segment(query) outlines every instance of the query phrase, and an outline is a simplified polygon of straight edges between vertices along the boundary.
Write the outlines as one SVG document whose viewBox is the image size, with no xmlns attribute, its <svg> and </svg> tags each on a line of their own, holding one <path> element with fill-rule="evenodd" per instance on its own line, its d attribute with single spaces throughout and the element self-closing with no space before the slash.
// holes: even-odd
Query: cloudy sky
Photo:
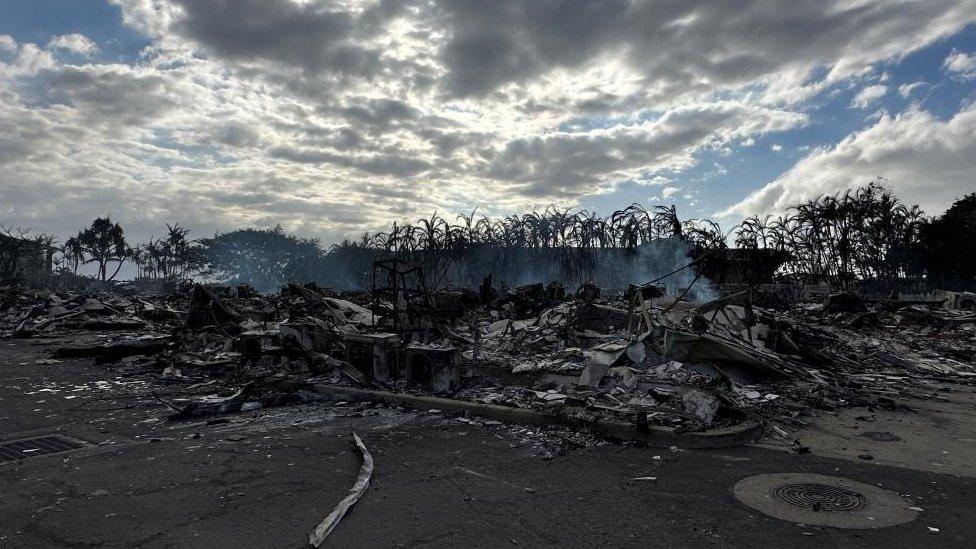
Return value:
<svg viewBox="0 0 976 549">
<path fill-rule="evenodd" d="M 834 192 L 884 176 L 903 199 L 936 214 L 976 185 L 976 0 L 699 1 L 679 0 L 0 0 L 0 223 L 63 236 L 73 233 L 96 215 L 112 214 L 136 240 L 159 232 L 164 223 L 177 221 L 202 234 L 244 226 L 282 226 L 326 242 L 398 219 L 413 219 L 436 211 L 450 218 L 461 212 L 516 213 L 555 203 L 606 213 L 634 202 L 675 204 L 682 216 L 717 217 L 728 223 L 751 213 L 773 212 L 810 195 Z"/>
</svg>

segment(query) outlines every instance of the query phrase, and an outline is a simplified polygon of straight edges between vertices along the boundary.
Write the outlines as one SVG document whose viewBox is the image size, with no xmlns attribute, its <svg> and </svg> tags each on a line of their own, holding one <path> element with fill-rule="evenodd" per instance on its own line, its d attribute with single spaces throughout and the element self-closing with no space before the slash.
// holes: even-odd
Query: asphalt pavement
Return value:
<svg viewBox="0 0 976 549">
<path fill-rule="evenodd" d="M 407 411 L 361 404 L 306 404 L 225 416 L 208 421 L 170 422 L 164 405 L 146 396 L 152 388 L 119 365 L 98 365 L 86 360 L 51 363 L 47 359 L 54 340 L 0 341 L 0 438 L 7 440 L 42 434 L 63 434 L 87 443 L 79 450 L 0 463 L 0 547 L 306 547 L 308 532 L 331 511 L 356 480 L 361 458 L 350 437 L 353 430 L 361 436 L 376 462 L 368 492 L 327 539 L 323 547 L 703 547 L 976 547 L 976 521 L 972 521 L 976 478 L 846 456 L 832 457 L 757 445 L 714 450 L 570 440 L 556 446 L 532 429 L 496 424 L 474 424 L 434 411 Z M 807 526 L 765 516 L 734 499 L 731 486 L 747 476 L 783 472 L 804 472 L 848 478 L 894 491 L 919 512 L 916 520 L 887 528 L 853 530 Z"/>
</svg>

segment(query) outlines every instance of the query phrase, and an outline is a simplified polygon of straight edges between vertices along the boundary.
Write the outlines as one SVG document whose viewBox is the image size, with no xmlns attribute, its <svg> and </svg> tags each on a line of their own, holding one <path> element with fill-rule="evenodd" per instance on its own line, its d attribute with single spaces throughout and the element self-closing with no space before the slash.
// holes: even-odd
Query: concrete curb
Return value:
<svg viewBox="0 0 976 549">
<path fill-rule="evenodd" d="M 657 426 L 639 426 L 633 423 L 603 420 L 591 420 L 518 408 L 436 397 L 415 395 L 324 384 L 314 384 L 313 390 L 328 400 L 379 402 L 419 409 L 436 409 L 449 413 L 463 414 L 517 424 L 535 426 L 557 425 L 584 429 L 613 439 L 638 441 L 657 446 L 678 446 L 686 448 L 725 448 L 755 442 L 763 432 L 762 423 L 750 420 L 731 427 L 699 432 L 678 433 L 674 429 Z"/>
</svg>

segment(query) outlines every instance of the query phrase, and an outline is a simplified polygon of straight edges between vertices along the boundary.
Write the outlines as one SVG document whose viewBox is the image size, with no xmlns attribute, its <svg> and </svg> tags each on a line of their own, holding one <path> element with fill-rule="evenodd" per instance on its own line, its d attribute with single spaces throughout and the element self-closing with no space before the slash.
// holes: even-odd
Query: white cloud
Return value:
<svg viewBox="0 0 976 549">
<path fill-rule="evenodd" d="M 807 118 L 802 114 L 729 102 L 719 102 L 669 110 L 657 121 L 588 132 L 564 133 L 560 132 L 508 141 L 503 148 L 491 154 L 484 175 L 501 181 L 524 183 L 518 190 L 529 195 L 548 196 L 557 188 L 563 196 L 572 197 L 598 190 L 600 184 L 626 179 L 639 179 L 641 173 L 648 171 L 683 170 L 695 164 L 693 153 L 705 148 L 725 145 L 747 135 L 756 135 L 793 128 L 803 124 Z"/>
<path fill-rule="evenodd" d="M 173 21 L 181 16 L 181 9 L 168 0 L 109 0 L 109 3 L 119 6 L 122 12 L 123 20 L 125 24 L 143 32 L 151 37 L 162 38 Z"/>
<path fill-rule="evenodd" d="M 110 0 L 121 8 L 124 23 L 145 33 L 152 41 L 137 63 L 81 62 L 53 49 L 94 56 L 97 46 L 81 35 L 56 36 L 47 48 L 1 39 L 0 102 L 0 214 L 10 223 L 68 234 L 109 208 L 138 236 L 175 220 L 201 231 L 280 223 L 289 229 L 327 238 L 370 228 L 394 218 L 472 210 L 500 214 L 557 201 L 570 206 L 583 195 L 609 191 L 622 179 L 666 187 L 710 151 L 726 152 L 766 135 L 807 124 L 805 99 L 836 84 L 866 81 L 878 63 L 893 60 L 957 32 L 976 18 L 975 0 L 792 2 L 771 8 L 767 2 L 654 2 L 639 0 L 535 1 L 432 0 L 428 1 L 344 0 L 329 3 L 291 0 L 192 1 L 188 0 Z"/>
<path fill-rule="evenodd" d="M 790 206 L 818 195 L 836 193 L 868 183 L 878 177 L 887 179 L 896 195 L 908 204 L 918 204 L 930 215 L 940 214 L 955 200 L 974 190 L 972 175 L 976 170 L 976 105 L 970 105 L 945 122 L 936 118 L 931 113 L 915 108 L 894 117 L 883 115 L 873 126 L 852 134 L 833 147 L 815 150 L 778 178 L 723 212 L 722 216 L 744 216 L 754 214 L 781 212 Z"/>
<path fill-rule="evenodd" d="M 0 35 L 0 51 L 4 51 L 12 53 L 17 51 L 17 42 L 9 35 Z"/>
<path fill-rule="evenodd" d="M 661 193 L 661 197 L 665 199 L 669 198 L 675 195 L 682 190 L 678 187 L 673 187 L 669 186 L 662 189 Z"/>
<path fill-rule="evenodd" d="M 943 69 L 952 74 L 965 79 L 972 79 L 976 78 L 976 55 L 963 52 L 957 50 L 953 50 L 943 63 Z"/>
<path fill-rule="evenodd" d="M 75 33 L 71 34 L 57 36 L 51 39 L 47 45 L 47 49 L 56 50 L 62 50 L 85 56 L 91 56 L 99 52 L 98 46 L 88 38 L 81 34 Z"/>
<path fill-rule="evenodd" d="M 888 91 L 887 85 L 870 85 L 862 89 L 853 99 L 851 103 L 852 107 L 861 109 L 865 108 L 886 95 Z"/>
<path fill-rule="evenodd" d="M 782 151 L 783 147 L 781 145 L 777 144 L 773 144 L 770 146 L 770 150 L 774 152 L 778 152 Z"/>
<path fill-rule="evenodd" d="M 906 99 L 914 93 L 918 89 L 926 85 L 926 82 L 915 82 L 903 84 L 898 87 L 898 92 L 901 97 Z"/>
<path fill-rule="evenodd" d="M 13 42 L 13 48 L 7 51 L 17 54 L 7 62 L 0 60 L 0 90 L 6 84 L 10 84 L 13 78 L 28 77 L 36 75 L 41 71 L 54 67 L 56 63 L 50 52 L 42 49 L 32 43 L 17 44 L 11 40 L 7 44 Z"/>
</svg>

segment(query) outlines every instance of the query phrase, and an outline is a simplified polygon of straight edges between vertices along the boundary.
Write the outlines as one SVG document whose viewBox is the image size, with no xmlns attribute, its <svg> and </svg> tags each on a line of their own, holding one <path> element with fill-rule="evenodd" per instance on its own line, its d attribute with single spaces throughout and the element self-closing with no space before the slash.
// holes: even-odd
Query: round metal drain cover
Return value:
<svg viewBox="0 0 976 549">
<path fill-rule="evenodd" d="M 818 512 L 855 511 L 863 508 L 866 504 L 866 499 L 864 495 L 857 492 L 836 487 L 831 485 L 814 483 L 781 484 L 772 490 L 773 496 L 788 504 Z"/>
<path fill-rule="evenodd" d="M 802 473 L 779 473 L 752 476 L 739 481 L 733 488 L 734 497 L 747 506 L 770 516 L 796 523 L 852 529 L 883 528 L 915 520 L 917 513 L 896 493 L 871 485 L 844 478 Z"/>
</svg>

